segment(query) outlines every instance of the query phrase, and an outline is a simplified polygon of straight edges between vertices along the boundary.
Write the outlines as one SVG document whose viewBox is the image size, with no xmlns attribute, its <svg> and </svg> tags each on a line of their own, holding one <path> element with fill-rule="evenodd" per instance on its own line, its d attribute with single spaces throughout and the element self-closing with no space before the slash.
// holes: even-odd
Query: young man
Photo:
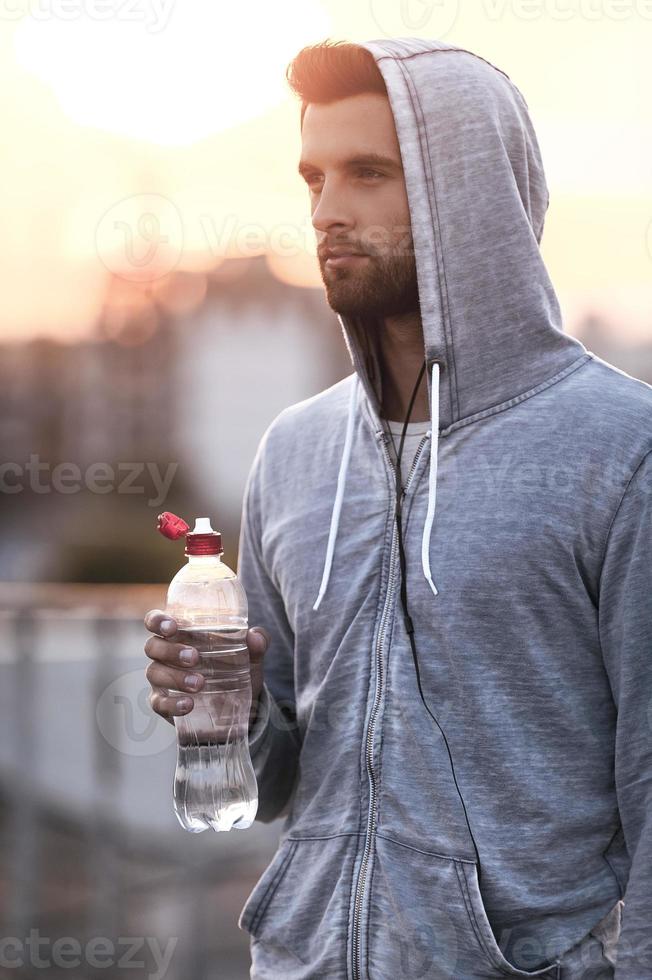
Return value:
<svg viewBox="0 0 652 980">
<path fill-rule="evenodd" d="M 239 562 L 252 622 L 263 624 L 264 643 L 251 632 L 252 680 L 257 708 L 249 742 L 259 785 L 259 820 L 285 815 L 279 848 L 246 902 L 238 924 L 251 934 L 252 978 L 386 980 L 521 977 L 641 980 L 652 976 L 652 389 L 604 362 L 563 331 L 559 304 L 539 250 L 549 196 L 539 149 L 524 98 L 505 74 L 474 53 L 437 41 L 405 38 L 356 44 L 324 44 L 302 50 L 289 68 L 289 82 L 302 101 L 301 173 L 307 184 L 327 299 L 338 315 L 355 371 L 340 383 L 280 413 L 261 439 L 245 492 Z M 148 639 L 153 708 L 169 718 L 181 709 L 164 687 L 185 690 L 174 636 Z M 391 429 L 406 435 L 397 471 Z M 152 612 L 145 623 L 160 634 L 162 613 Z"/>
</svg>

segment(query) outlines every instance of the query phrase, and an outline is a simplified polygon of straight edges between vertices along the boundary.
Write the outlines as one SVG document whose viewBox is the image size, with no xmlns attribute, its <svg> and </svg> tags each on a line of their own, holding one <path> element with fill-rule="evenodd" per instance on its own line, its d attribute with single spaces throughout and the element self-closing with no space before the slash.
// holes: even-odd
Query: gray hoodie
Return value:
<svg viewBox="0 0 652 980">
<path fill-rule="evenodd" d="M 438 41 L 404 38 L 366 42 L 385 78 L 401 150 L 416 253 L 431 424 L 420 442 L 402 499 L 407 594 L 427 711 L 421 698 L 401 605 L 394 480 L 381 406 L 381 372 L 360 320 L 338 317 L 355 371 L 336 385 L 282 411 L 264 433 L 246 483 L 238 571 L 248 596 L 250 622 L 270 631 L 263 696 L 249 742 L 259 787 L 259 821 L 285 816 L 278 849 L 243 907 L 238 924 L 251 935 L 252 978 L 378 980 L 521 977 L 646 980 L 652 969 L 652 388 L 603 361 L 563 331 L 559 304 L 539 249 L 549 196 L 537 140 L 522 94 L 504 73 L 474 53 Z"/>
</svg>

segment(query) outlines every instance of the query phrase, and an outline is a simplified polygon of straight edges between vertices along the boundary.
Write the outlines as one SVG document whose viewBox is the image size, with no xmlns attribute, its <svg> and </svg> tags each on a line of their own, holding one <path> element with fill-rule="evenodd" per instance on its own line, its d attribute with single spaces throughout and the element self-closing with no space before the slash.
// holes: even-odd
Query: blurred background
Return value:
<svg viewBox="0 0 652 980">
<path fill-rule="evenodd" d="M 223 535 L 226 564 L 236 569 L 242 490 L 261 435 L 280 410 L 329 386 L 352 371 L 338 323 L 322 292 L 306 188 L 296 173 L 300 150 L 298 104 L 285 85 L 285 66 L 302 46 L 326 38 L 349 40 L 402 36 L 439 37 L 478 52 L 508 73 L 526 97 L 542 150 L 552 200 L 541 247 L 561 302 L 566 330 L 618 368 L 652 384 L 652 61 L 652 7 L 641 0 L 467 2 L 300 0 L 230 4 L 42 0 L 0 7 L 0 208 L 0 850 L 0 976 L 110 977 L 124 974 L 167 980 L 246 980 L 249 974 L 248 936 L 236 927 L 240 909 L 277 845 L 280 821 L 226 834 L 182 832 L 171 809 L 176 732 L 148 709 L 143 615 L 164 604 L 166 584 L 184 561 L 183 548 L 156 534 L 156 516 L 163 510 L 210 518 Z"/>
</svg>

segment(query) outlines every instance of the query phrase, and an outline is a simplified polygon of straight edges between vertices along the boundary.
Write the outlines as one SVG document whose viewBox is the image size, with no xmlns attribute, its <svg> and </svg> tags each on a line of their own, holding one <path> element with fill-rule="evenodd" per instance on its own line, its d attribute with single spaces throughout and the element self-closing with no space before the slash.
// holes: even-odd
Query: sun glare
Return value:
<svg viewBox="0 0 652 980">
<path fill-rule="evenodd" d="M 211 4 L 201 0 L 183 0 L 183 4 L 162 1 L 137 10 L 123 4 L 121 14 L 106 9 L 106 4 L 78 6 L 73 17 L 51 16 L 26 16 L 16 28 L 14 39 L 17 62 L 52 88 L 66 114 L 79 125 L 102 129 L 122 136 L 165 146 L 185 146 L 260 115 L 289 96 L 284 76 L 285 67 L 299 48 L 329 33 L 330 17 L 316 0 L 251 0 L 246 4 Z"/>
</svg>

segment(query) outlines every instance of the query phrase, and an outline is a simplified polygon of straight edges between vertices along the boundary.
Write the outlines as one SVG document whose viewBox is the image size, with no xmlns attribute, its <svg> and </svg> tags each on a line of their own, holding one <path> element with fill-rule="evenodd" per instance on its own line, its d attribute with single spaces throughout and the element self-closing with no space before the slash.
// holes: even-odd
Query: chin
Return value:
<svg viewBox="0 0 652 980">
<path fill-rule="evenodd" d="M 355 316 L 360 314 L 366 309 L 368 304 L 364 301 L 360 287 L 360 283 L 355 283 L 344 279 L 340 282 L 324 281 L 327 302 L 333 311 L 341 315 Z"/>
<path fill-rule="evenodd" d="M 357 307 L 358 303 L 356 301 L 355 295 L 351 295 L 348 290 L 340 288 L 333 288 L 333 284 L 326 284 L 326 295 L 327 301 L 333 310 L 339 313 L 342 309 L 348 312 L 353 308 Z"/>
<path fill-rule="evenodd" d="M 345 317 L 351 317 L 364 316 L 369 314 L 369 307 L 353 306 L 342 303 L 334 303 L 329 301 L 329 305 L 334 312 L 339 315 Z"/>
</svg>

